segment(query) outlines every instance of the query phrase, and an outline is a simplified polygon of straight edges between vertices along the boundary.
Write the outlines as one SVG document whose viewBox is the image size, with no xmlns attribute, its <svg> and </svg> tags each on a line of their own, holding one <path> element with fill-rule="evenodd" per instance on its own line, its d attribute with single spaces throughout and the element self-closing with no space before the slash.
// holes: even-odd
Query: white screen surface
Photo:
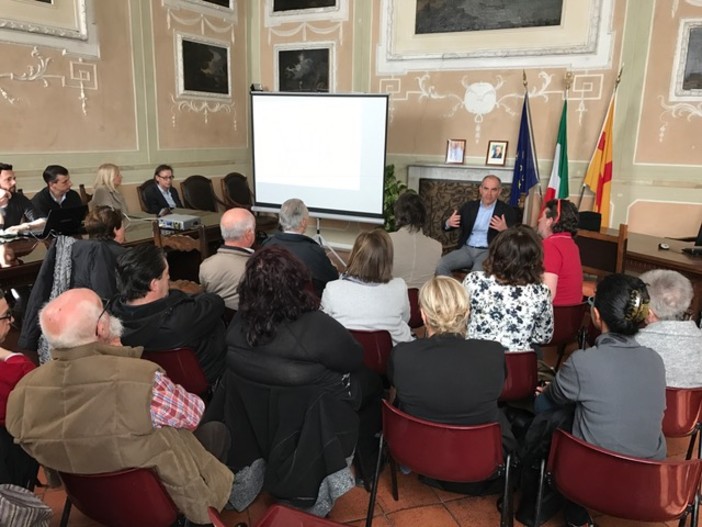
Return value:
<svg viewBox="0 0 702 527">
<path fill-rule="evenodd" d="M 362 221 L 382 221 L 388 96 L 382 94 L 374 95 L 302 94 L 253 92 L 251 96 L 252 108 L 253 164 L 255 206 L 264 209 L 277 209 L 286 199 L 297 198 L 303 200 L 314 216 L 353 218 Z"/>
</svg>

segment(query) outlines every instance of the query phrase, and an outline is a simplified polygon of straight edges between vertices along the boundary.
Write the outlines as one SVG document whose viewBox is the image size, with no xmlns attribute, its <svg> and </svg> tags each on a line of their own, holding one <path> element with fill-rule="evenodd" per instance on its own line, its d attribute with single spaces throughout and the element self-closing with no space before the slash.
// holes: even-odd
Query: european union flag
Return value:
<svg viewBox="0 0 702 527">
<path fill-rule="evenodd" d="M 521 196 L 528 193 L 531 188 L 539 183 L 539 178 L 538 167 L 533 140 L 530 113 L 528 93 L 525 93 L 520 126 L 516 156 L 509 205 L 518 207 Z"/>
</svg>

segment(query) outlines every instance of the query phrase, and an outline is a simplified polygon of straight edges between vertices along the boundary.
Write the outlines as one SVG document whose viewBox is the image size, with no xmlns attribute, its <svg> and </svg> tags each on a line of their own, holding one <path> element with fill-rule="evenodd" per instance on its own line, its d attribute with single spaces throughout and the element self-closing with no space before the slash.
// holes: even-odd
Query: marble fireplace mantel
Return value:
<svg viewBox="0 0 702 527">
<path fill-rule="evenodd" d="M 486 175 L 495 175 L 501 179 L 503 183 L 507 185 L 511 184 L 513 168 L 509 167 L 474 166 L 464 165 L 429 164 L 408 165 L 408 187 L 418 192 L 420 179 L 441 180 L 472 182 L 480 182 Z"/>
</svg>

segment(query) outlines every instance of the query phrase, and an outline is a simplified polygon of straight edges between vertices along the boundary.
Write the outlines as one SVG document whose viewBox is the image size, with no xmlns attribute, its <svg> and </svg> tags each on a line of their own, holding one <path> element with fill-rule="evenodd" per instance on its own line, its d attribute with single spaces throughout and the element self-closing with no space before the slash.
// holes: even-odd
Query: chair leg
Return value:
<svg viewBox="0 0 702 527">
<path fill-rule="evenodd" d="M 65 502 L 62 514 L 60 523 L 60 527 L 67 527 L 72 504 L 69 497 L 67 495 Z"/>
<path fill-rule="evenodd" d="M 539 526 L 540 525 L 543 496 L 545 480 L 545 476 L 546 458 L 541 460 L 540 468 L 539 483 L 537 495 L 537 501 L 535 510 L 534 525 Z"/>
<path fill-rule="evenodd" d="M 563 358 L 565 351 L 565 345 L 560 345 L 558 346 L 557 347 L 557 354 L 558 356 L 556 364 L 554 368 L 555 371 L 559 371 L 558 370 L 563 359 Z"/>
<path fill-rule="evenodd" d="M 377 495 L 377 490 L 379 483 L 380 471 L 384 439 L 382 432 L 379 439 L 379 446 L 377 459 L 375 472 L 373 480 L 371 483 L 371 489 L 367 514 L 366 521 L 366 527 L 371 527 L 374 513 L 374 509 Z"/>
<path fill-rule="evenodd" d="M 388 459 L 391 471 L 392 494 L 395 501 L 399 501 L 399 497 L 397 481 L 397 464 L 388 452 Z"/>
<path fill-rule="evenodd" d="M 685 460 L 691 460 L 694 449 L 695 441 L 698 435 L 699 425 L 692 433 Z M 698 459 L 702 458 L 702 442 L 701 440 L 698 450 Z"/>
<path fill-rule="evenodd" d="M 698 527 L 699 517 L 700 495 L 699 491 L 696 496 L 694 501 L 693 508 L 691 516 L 691 527 Z"/>
<path fill-rule="evenodd" d="M 513 527 L 513 503 L 511 475 L 511 454 L 507 456 L 506 463 L 506 467 L 504 475 L 504 485 L 502 509 L 501 514 L 500 527 Z"/>
</svg>

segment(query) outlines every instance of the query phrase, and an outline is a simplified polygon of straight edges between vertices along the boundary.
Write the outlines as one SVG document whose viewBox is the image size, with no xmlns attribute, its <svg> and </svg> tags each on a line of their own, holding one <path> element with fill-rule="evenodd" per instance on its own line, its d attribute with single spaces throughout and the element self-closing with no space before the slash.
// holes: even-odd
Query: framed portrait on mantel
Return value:
<svg viewBox="0 0 702 527">
<path fill-rule="evenodd" d="M 447 139 L 447 145 L 445 163 L 448 164 L 463 164 L 465 152 L 466 140 L 462 139 Z"/>
<path fill-rule="evenodd" d="M 489 142 L 486 157 L 486 165 L 497 166 L 504 166 L 506 162 L 507 149 L 508 145 L 508 141 L 499 141 L 491 140 Z"/>
<path fill-rule="evenodd" d="M 226 42 L 217 41 L 191 35 L 176 34 L 176 46 L 178 62 L 177 66 L 178 96 L 231 99 L 230 70 L 230 45 Z"/>
<path fill-rule="evenodd" d="M 331 80 L 331 64 L 333 60 L 332 45 L 323 47 L 310 47 L 276 48 L 276 58 L 277 62 L 276 73 L 276 83 L 277 91 L 298 92 L 329 92 L 334 88 Z"/>
</svg>

